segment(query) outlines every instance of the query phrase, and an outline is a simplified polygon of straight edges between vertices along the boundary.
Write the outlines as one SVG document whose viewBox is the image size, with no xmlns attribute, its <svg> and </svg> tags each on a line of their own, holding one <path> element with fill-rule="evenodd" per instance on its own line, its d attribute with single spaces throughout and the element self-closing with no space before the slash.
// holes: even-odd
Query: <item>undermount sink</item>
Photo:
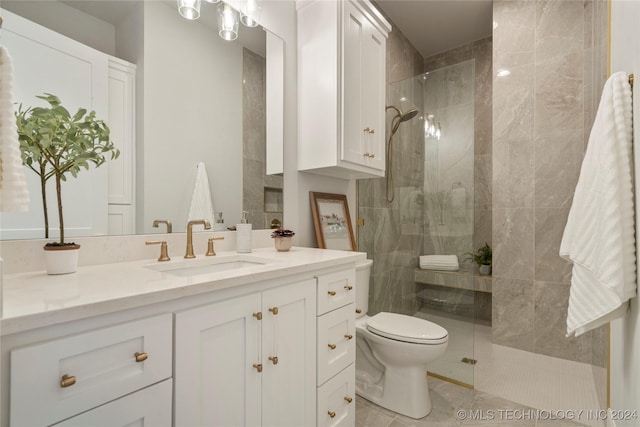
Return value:
<svg viewBox="0 0 640 427">
<path fill-rule="evenodd" d="M 266 265 L 279 261 L 272 259 L 264 258 L 247 255 L 228 255 L 230 256 L 214 257 L 203 259 L 194 259 L 149 265 L 144 267 L 152 270 L 182 277 L 221 272 L 230 270 L 245 269 Z"/>
</svg>

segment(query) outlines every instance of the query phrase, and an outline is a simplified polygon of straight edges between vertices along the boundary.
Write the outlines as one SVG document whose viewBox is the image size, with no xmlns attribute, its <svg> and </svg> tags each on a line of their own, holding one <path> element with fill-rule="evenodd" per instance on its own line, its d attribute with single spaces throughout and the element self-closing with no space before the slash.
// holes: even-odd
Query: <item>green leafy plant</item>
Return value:
<svg viewBox="0 0 640 427">
<path fill-rule="evenodd" d="M 105 163 L 108 157 L 113 160 L 119 156 L 119 151 L 110 140 L 110 131 L 105 122 L 97 118 L 95 111 L 88 112 L 81 107 L 73 116 L 62 105 L 60 99 L 54 95 L 47 93 L 37 97 L 49 103 L 49 107 L 30 107 L 25 110 L 20 103 L 16 116 L 19 140 L 23 163 L 40 177 L 45 226 L 45 238 L 49 238 L 49 226 L 46 196 L 46 183 L 51 177 L 55 179 L 60 235 L 59 244 L 64 245 L 64 226 L 61 183 L 66 180 L 69 174 L 75 178 L 82 169 L 89 169 L 90 163 L 97 167 Z"/>
<path fill-rule="evenodd" d="M 486 242 L 485 245 L 480 248 L 474 253 L 469 252 L 467 253 L 468 257 L 464 260 L 471 260 L 479 266 L 484 265 L 492 265 L 492 248 Z"/>
</svg>

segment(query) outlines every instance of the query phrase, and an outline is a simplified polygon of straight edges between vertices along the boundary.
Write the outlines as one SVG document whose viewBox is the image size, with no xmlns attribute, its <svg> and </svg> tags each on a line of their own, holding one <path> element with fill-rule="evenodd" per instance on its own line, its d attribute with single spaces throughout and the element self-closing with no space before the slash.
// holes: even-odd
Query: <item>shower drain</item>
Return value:
<svg viewBox="0 0 640 427">
<path fill-rule="evenodd" d="M 466 363 L 471 365 L 475 365 L 477 362 L 477 360 L 472 358 L 464 357 L 461 360 L 461 362 Z"/>
</svg>

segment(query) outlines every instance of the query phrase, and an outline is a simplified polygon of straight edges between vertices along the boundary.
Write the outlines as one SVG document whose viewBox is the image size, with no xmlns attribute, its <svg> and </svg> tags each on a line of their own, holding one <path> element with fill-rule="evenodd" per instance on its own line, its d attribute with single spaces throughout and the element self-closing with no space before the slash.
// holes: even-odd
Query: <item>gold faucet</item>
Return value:
<svg viewBox="0 0 640 427">
<path fill-rule="evenodd" d="M 193 220 L 188 222 L 187 227 L 187 243 L 186 252 L 184 258 L 188 259 L 195 258 L 194 250 L 193 249 L 192 229 L 192 225 L 203 224 L 205 229 L 210 229 L 211 227 L 209 220 Z"/>
<path fill-rule="evenodd" d="M 162 223 L 166 224 L 167 229 L 167 233 L 172 233 L 172 224 L 170 220 L 154 220 L 152 225 L 154 228 L 158 228 L 160 226 L 158 225 Z"/>
</svg>

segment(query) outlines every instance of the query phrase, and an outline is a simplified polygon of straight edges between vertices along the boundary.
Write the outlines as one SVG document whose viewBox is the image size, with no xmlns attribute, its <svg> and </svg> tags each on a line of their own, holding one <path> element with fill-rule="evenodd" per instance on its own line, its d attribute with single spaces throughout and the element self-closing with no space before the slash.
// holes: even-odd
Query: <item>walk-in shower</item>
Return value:
<svg viewBox="0 0 640 427">
<path fill-rule="evenodd" d="M 393 137 L 398 130 L 401 123 L 410 120 L 416 116 L 419 112 L 417 109 L 411 109 L 404 113 L 399 108 L 392 105 L 388 105 L 385 110 L 392 109 L 396 111 L 396 115 L 391 118 L 391 129 L 386 146 L 386 196 L 387 202 L 393 202 L 395 195 L 393 184 L 393 180 L 392 155 L 393 151 L 391 146 Z"/>
</svg>

